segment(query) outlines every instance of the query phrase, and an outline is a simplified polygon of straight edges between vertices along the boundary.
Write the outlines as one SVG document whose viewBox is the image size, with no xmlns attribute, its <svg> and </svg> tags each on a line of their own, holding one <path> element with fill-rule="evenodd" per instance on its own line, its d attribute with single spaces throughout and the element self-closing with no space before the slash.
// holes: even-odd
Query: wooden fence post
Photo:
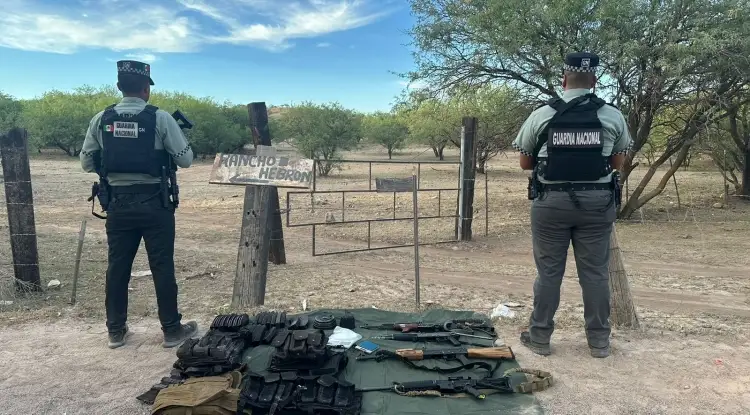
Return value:
<svg viewBox="0 0 750 415">
<path fill-rule="evenodd" d="M 477 118 L 473 117 L 464 117 L 462 123 L 461 146 L 461 187 L 459 205 L 459 230 L 458 235 L 460 241 L 470 241 L 472 237 L 473 203 L 474 199 L 476 168 L 476 142 L 475 138 L 476 134 Z"/>
<path fill-rule="evenodd" d="M 241 235 L 239 247 L 237 267 L 231 303 L 233 307 L 254 307 L 264 304 L 270 243 L 270 229 L 268 225 L 269 217 L 269 199 L 271 187 L 267 186 L 246 186 L 243 213 Z"/>
<path fill-rule="evenodd" d="M 14 128 L 0 138 L 0 147 L 9 225 L 10 239 L 16 284 L 16 289 L 20 291 L 36 291 L 41 290 L 41 285 L 38 261 L 38 250 L 35 223 L 32 188 L 29 162 L 26 129 Z"/>
<path fill-rule="evenodd" d="M 284 243 L 282 222 L 278 192 L 277 187 L 270 187 L 270 208 L 271 212 L 269 225 L 271 230 L 270 235 L 271 241 L 269 255 L 269 260 L 276 265 L 286 264 L 285 248 Z M 263 102 L 255 102 L 248 105 L 250 120 L 251 131 L 255 145 L 271 146 L 271 141 L 270 132 L 268 126 L 268 118 L 266 104 Z"/>
</svg>

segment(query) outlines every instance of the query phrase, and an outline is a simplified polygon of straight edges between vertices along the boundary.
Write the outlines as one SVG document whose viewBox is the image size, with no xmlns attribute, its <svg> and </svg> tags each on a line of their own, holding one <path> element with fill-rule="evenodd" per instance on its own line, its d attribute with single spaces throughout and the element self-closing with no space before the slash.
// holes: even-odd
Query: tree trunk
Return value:
<svg viewBox="0 0 750 415">
<path fill-rule="evenodd" d="M 609 277 L 609 282 L 611 309 L 610 321 L 612 326 L 617 327 L 626 327 L 636 329 L 640 328 L 640 324 L 633 301 L 629 283 L 623 261 L 616 234 L 616 226 L 613 224 L 610 240 Z"/>
<path fill-rule="evenodd" d="M 659 167 L 664 164 L 671 155 L 664 154 L 650 166 L 646 174 L 641 180 L 630 199 L 622 207 L 618 217 L 627 219 L 638 209 L 660 194 L 664 189 L 670 179 L 680 167 L 686 158 L 690 148 L 690 144 L 683 144 L 677 155 L 675 162 L 670 168 L 662 177 L 656 188 L 645 195 L 641 196 L 648 184 L 656 173 Z"/>
<path fill-rule="evenodd" d="M 746 145 L 744 149 L 744 164 L 743 168 L 741 190 L 741 194 L 745 196 L 750 196 L 750 140 Z"/>
<path fill-rule="evenodd" d="M 393 149 L 392 148 L 388 148 L 388 155 L 390 161 L 392 158 Z"/>
<path fill-rule="evenodd" d="M 445 146 L 443 144 L 438 150 L 438 156 L 440 161 L 443 161 L 444 159 L 444 150 Z"/>
<path fill-rule="evenodd" d="M 476 172 L 479 174 L 486 174 L 486 162 L 479 161 L 477 164 Z"/>
</svg>

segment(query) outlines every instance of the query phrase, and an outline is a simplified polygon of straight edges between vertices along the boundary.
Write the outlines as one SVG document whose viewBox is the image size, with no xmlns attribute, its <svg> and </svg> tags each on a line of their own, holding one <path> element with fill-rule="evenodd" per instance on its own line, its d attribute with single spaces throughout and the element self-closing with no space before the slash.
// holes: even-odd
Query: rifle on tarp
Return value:
<svg viewBox="0 0 750 415">
<path fill-rule="evenodd" d="M 461 337 L 481 339 L 483 340 L 494 341 L 495 338 L 457 332 L 438 332 L 434 333 L 400 333 L 371 337 L 374 339 L 389 340 L 402 341 L 419 342 L 423 341 L 438 342 L 448 341 L 455 346 L 459 346 L 463 343 L 481 346 L 488 346 L 485 344 L 477 344 L 461 339 Z"/>
<path fill-rule="evenodd" d="M 391 323 L 375 325 L 363 325 L 359 328 L 375 330 L 397 330 L 403 333 L 420 332 L 450 332 L 458 329 L 472 331 L 479 331 L 492 336 L 495 336 L 495 330 L 492 324 L 480 319 L 465 319 L 461 320 L 449 320 L 437 323 L 410 322 L 402 323 Z"/>
<path fill-rule="evenodd" d="M 379 349 L 370 355 L 358 356 L 355 360 L 375 360 L 379 362 L 388 359 L 397 359 L 414 368 L 421 370 L 434 371 L 443 374 L 448 374 L 475 368 L 487 370 L 490 376 L 498 369 L 502 361 L 515 361 L 515 356 L 510 346 L 500 347 L 470 348 L 424 349 L 397 349 L 395 352 L 383 349 Z M 449 361 L 458 360 L 462 365 L 453 368 L 431 367 L 418 365 L 413 362 L 426 359 L 441 359 Z M 496 360 L 499 362 L 494 366 L 482 361 L 470 361 L 469 358 L 476 359 Z"/>
<path fill-rule="evenodd" d="M 431 380 L 404 382 L 400 383 L 396 382 L 391 386 L 364 388 L 357 389 L 357 391 L 365 392 L 382 391 L 392 391 L 403 396 L 443 396 L 443 394 L 454 394 L 465 393 L 479 399 L 485 399 L 487 394 L 480 392 L 480 389 L 491 389 L 503 393 L 513 393 L 514 391 L 510 384 L 510 377 L 476 379 L 460 377 L 450 377 L 446 380 Z"/>
<path fill-rule="evenodd" d="M 362 388 L 356 390 L 360 392 L 392 391 L 402 396 L 444 396 L 444 394 L 455 394 L 466 393 L 478 399 L 484 399 L 487 395 L 480 390 L 494 390 L 500 393 L 531 393 L 545 390 L 554 384 L 554 379 L 550 372 L 534 369 L 528 369 L 517 367 L 505 371 L 502 377 L 494 378 L 490 377 L 481 379 L 476 379 L 460 377 L 450 377 L 446 380 L 432 380 L 405 382 L 393 382 L 393 385 L 389 386 Z M 513 387 L 510 376 L 513 372 L 532 376 L 532 380 L 521 381 Z"/>
</svg>

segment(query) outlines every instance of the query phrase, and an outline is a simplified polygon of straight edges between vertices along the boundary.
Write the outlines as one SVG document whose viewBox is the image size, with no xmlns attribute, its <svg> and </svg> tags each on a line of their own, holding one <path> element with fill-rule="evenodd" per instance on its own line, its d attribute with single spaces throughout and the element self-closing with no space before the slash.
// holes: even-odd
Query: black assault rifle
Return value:
<svg viewBox="0 0 750 415">
<path fill-rule="evenodd" d="M 434 371 L 445 374 L 454 373 L 458 371 L 476 368 L 487 370 L 491 377 L 502 361 L 515 361 L 515 354 L 509 346 L 501 347 L 467 348 L 433 349 L 397 349 L 396 352 L 383 349 L 379 349 L 370 355 L 362 355 L 355 358 L 359 361 L 369 360 L 382 361 L 388 359 L 400 360 L 412 368 L 421 370 Z M 448 361 L 457 360 L 460 366 L 450 368 L 438 367 L 429 367 L 414 364 L 414 361 L 423 361 L 429 359 L 442 359 Z M 472 361 L 468 359 L 482 359 L 499 361 L 494 366 L 482 361 Z"/>
<path fill-rule="evenodd" d="M 356 390 L 362 392 L 385 391 L 393 391 L 400 395 L 413 396 L 437 393 L 441 395 L 445 393 L 451 394 L 466 393 L 478 399 L 485 399 L 486 395 L 478 390 L 481 389 L 489 389 L 496 390 L 502 393 L 513 393 L 514 389 L 511 386 L 509 377 L 476 379 L 460 377 L 450 377 L 446 380 L 432 380 L 405 382 L 401 383 L 395 382 L 392 386 L 361 388 Z"/>
<path fill-rule="evenodd" d="M 94 197 L 98 200 L 103 212 L 107 211 L 110 199 L 110 187 L 107 179 L 103 174 L 102 170 L 101 151 L 97 150 L 92 155 L 95 171 L 99 177 L 99 182 L 94 182 L 92 186 L 91 196 L 86 200 L 92 202 L 92 215 L 100 219 L 106 219 L 106 217 L 96 213 L 94 210 Z"/>
<path fill-rule="evenodd" d="M 451 331 L 453 332 L 420 333 L 398 333 L 371 337 L 376 339 L 416 342 L 449 342 L 455 346 L 459 346 L 463 343 L 468 344 L 472 344 L 482 346 L 486 346 L 486 344 L 478 344 L 465 340 L 461 339 L 462 337 L 486 340 L 491 342 L 495 340 L 494 338 L 490 337 L 481 336 Z"/>
<path fill-rule="evenodd" d="M 170 196 L 175 209 L 179 206 L 179 188 L 176 175 L 177 167 L 171 157 L 169 159 L 168 166 L 162 166 L 161 173 L 162 199 L 162 203 L 165 207 L 169 205 L 169 200 Z M 181 129 L 192 129 L 194 125 L 180 110 L 177 110 L 171 114 Z M 167 186 L 167 179 L 169 179 L 169 186 Z"/>
</svg>

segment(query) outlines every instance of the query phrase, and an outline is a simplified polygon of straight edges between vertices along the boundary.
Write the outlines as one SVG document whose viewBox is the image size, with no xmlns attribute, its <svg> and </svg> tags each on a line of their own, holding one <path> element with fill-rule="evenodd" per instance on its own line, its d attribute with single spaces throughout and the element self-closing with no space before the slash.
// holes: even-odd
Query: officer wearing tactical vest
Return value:
<svg viewBox="0 0 750 415">
<path fill-rule="evenodd" d="M 125 60 L 117 62 L 118 74 L 118 88 L 123 94 L 122 100 L 95 115 L 90 122 L 80 156 L 82 167 L 87 172 L 97 172 L 104 180 L 99 196 L 106 195 L 105 200 L 99 199 L 107 213 L 106 228 L 108 247 L 108 268 L 106 278 L 106 297 L 105 302 L 110 349 L 124 345 L 127 328 L 128 287 L 134 258 L 143 237 L 155 287 L 159 316 L 164 337 L 163 347 L 175 347 L 196 333 L 197 325 L 193 320 L 182 325 L 177 303 L 178 288 L 175 280 L 174 257 L 175 227 L 174 201 L 162 195 L 167 187 L 162 178 L 163 172 L 173 162 L 180 167 L 187 168 L 192 164 L 193 153 L 179 126 L 169 113 L 147 104 L 150 96 L 150 86 L 155 84 L 151 78 L 149 65 L 141 62 Z"/>
<path fill-rule="evenodd" d="M 616 170 L 620 168 L 632 143 L 624 116 L 615 106 L 606 103 L 590 91 L 596 86 L 595 69 L 600 61 L 597 55 L 588 53 L 571 53 L 565 59 L 562 97 L 550 101 L 534 111 L 524 123 L 513 145 L 520 153 L 520 168 L 533 171 L 529 186 L 529 197 L 532 201 L 531 217 L 533 252 L 538 274 L 534 286 L 534 306 L 527 332 L 521 334 L 521 342 L 536 354 L 550 355 L 550 339 L 554 329 L 554 316 L 560 302 L 560 289 L 565 269 L 568 249 L 572 241 L 577 271 L 583 296 L 586 335 L 592 357 L 605 357 L 609 356 L 610 308 L 608 277 L 609 242 L 619 196 Z"/>
</svg>

